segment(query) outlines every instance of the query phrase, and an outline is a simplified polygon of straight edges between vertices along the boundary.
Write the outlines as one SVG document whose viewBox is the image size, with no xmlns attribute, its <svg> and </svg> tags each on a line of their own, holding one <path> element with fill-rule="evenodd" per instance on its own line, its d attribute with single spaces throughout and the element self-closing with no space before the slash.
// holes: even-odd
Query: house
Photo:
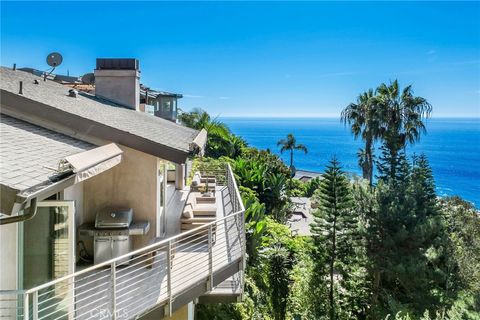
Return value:
<svg viewBox="0 0 480 320">
<path fill-rule="evenodd" d="M 178 107 L 177 103 L 178 99 L 183 97 L 183 94 L 172 93 L 163 91 L 153 90 L 141 84 L 140 91 L 140 105 L 141 111 L 149 113 L 155 116 L 175 122 L 176 122 L 178 113 Z"/>
<path fill-rule="evenodd" d="M 190 129 L 169 121 L 140 112 L 140 91 L 138 63 L 116 59 L 97 63 L 95 95 L 76 91 L 50 80 L 45 81 L 32 73 L 1 67 L 0 72 L 0 185 L 1 189 L 0 244 L 0 318 L 23 319 L 159 319 L 165 317 L 181 319 L 191 318 L 195 302 L 212 303 L 238 300 L 242 295 L 245 243 L 243 207 L 234 177 L 228 164 L 216 174 L 218 182 L 215 186 L 215 219 L 187 231 L 181 231 L 181 220 L 185 205 L 192 193 L 187 185 L 187 160 L 203 152 L 207 132 Z M 169 171 L 174 173 L 172 179 L 166 179 Z"/>
<path fill-rule="evenodd" d="M 116 92 L 116 97 L 123 93 L 118 93 L 117 85 L 120 80 L 127 89 L 130 82 L 136 82 L 135 87 L 136 91 L 134 95 L 124 91 L 125 98 L 117 101 L 131 105 L 135 104 L 137 107 L 137 111 L 146 112 L 158 117 L 175 122 L 177 118 L 177 98 L 183 98 L 181 94 L 170 93 L 161 91 L 153 90 L 139 83 L 140 78 L 138 73 L 139 63 L 137 59 L 97 59 L 96 68 L 94 72 L 95 84 L 95 89 L 96 95 L 103 96 L 110 96 L 109 85 L 114 84 L 112 91 Z M 134 75 L 134 69 L 136 72 L 136 77 L 126 75 L 128 74 Z M 134 101 L 128 101 L 129 97 L 134 98 Z M 114 70 L 115 75 L 110 74 Z"/>
<path fill-rule="evenodd" d="M 116 70 L 115 73 L 120 74 L 121 69 L 128 73 L 128 70 L 134 68 L 139 69 L 139 63 L 137 59 L 112 59 L 98 58 L 92 79 L 89 79 L 89 83 L 84 83 L 84 77 L 77 77 L 48 73 L 32 68 L 19 68 L 18 70 L 29 72 L 40 77 L 57 82 L 80 91 L 90 93 L 95 93 L 97 82 L 100 82 L 101 89 L 100 96 L 106 95 L 104 91 L 110 82 L 115 84 L 113 91 L 121 90 L 116 86 L 120 83 L 119 78 L 112 78 L 109 74 L 109 70 Z M 183 97 L 183 94 L 174 93 L 152 89 L 143 84 L 139 83 L 135 98 L 139 98 L 138 110 L 171 121 L 176 122 L 178 113 L 178 99 Z M 126 85 L 130 81 L 134 81 L 134 79 L 128 77 L 124 79 Z M 121 93 L 117 92 L 116 97 Z M 138 72 L 137 78 L 140 79 Z"/>
</svg>

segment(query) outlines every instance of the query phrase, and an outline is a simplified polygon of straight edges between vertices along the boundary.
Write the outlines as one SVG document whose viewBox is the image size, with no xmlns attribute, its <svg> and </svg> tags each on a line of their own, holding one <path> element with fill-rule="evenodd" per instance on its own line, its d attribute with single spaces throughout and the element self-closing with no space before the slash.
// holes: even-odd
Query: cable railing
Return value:
<svg viewBox="0 0 480 320">
<path fill-rule="evenodd" d="M 57 279 L 28 290 L 10 291 L 0 291 L 0 319 L 46 320 L 75 319 L 131 319 L 136 318 L 160 306 L 164 306 L 164 315 L 172 314 L 182 301 L 191 301 L 201 294 L 208 293 L 228 278 L 239 273 L 242 286 L 245 254 L 244 208 L 230 165 L 226 164 L 218 189 L 223 207 L 223 216 L 216 220 L 134 251 L 119 257 Z M 216 176 L 220 174 L 219 170 L 210 173 Z"/>
</svg>

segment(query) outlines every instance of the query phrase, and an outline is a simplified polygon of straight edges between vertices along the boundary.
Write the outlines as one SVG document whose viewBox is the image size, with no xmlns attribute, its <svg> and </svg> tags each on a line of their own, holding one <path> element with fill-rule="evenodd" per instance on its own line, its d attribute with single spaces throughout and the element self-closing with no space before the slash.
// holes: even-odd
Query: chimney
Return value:
<svg viewBox="0 0 480 320">
<path fill-rule="evenodd" d="M 96 69 L 94 70 L 95 82 L 95 96 L 106 99 L 134 110 L 139 111 L 140 93 L 140 88 L 139 77 L 140 73 L 139 68 L 139 61 L 136 59 L 114 59 L 96 58 Z"/>
</svg>

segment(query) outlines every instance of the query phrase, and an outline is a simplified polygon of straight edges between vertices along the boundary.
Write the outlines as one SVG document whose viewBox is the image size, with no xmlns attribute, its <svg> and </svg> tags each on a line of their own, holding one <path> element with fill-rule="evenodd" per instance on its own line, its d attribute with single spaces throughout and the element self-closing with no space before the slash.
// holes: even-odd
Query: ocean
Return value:
<svg viewBox="0 0 480 320">
<path fill-rule="evenodd" d="M 285 137 L 289 133 L 294 133 L 298 143 L 306 145 L 308 149 L 308 155 L 297 151 L 294 156 L 294 164 L 297 169 L 322 172 L 330 159 L 335 155 L 341 163 L 345 171 L 361 175 L 361 171 L 358 165 L 357 152 L 362 145 L 360 140 L 355 141 L 353 136 L 348 129 L 336 118 L 230 118 L 224 117 L 219 119 L 230 127 L 232 132 L 244 138 L 251 146 L 262 149 L 268 149 L 281 156 L 287 164 L 289 160 L 288 154 L 281 155 L 277 146 L 277 141 Z M 437 188 L 437 194 L 441 196 L 452 195 L 458 195 L 480 207 L 480 118 L 461 119 L 433 118 L 426 121 L 427 134 L 422 136 L 420 142 L 407 148 L 407 155 L 426 153 L 432 168 Z"/>
</svg>

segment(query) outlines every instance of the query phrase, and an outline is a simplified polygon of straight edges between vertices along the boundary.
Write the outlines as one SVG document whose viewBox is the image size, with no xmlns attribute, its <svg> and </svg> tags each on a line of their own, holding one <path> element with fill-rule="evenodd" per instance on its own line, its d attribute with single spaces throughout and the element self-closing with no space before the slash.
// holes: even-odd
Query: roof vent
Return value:
<svg viewBox="0 0 480 320">
<path fill-rule="evenodd" d="M 75 99 L 78 95 L 78 91 L 74 89 L 70 89 L 69 92 L 69 97 L 74 97 Z"/>
</svg>

